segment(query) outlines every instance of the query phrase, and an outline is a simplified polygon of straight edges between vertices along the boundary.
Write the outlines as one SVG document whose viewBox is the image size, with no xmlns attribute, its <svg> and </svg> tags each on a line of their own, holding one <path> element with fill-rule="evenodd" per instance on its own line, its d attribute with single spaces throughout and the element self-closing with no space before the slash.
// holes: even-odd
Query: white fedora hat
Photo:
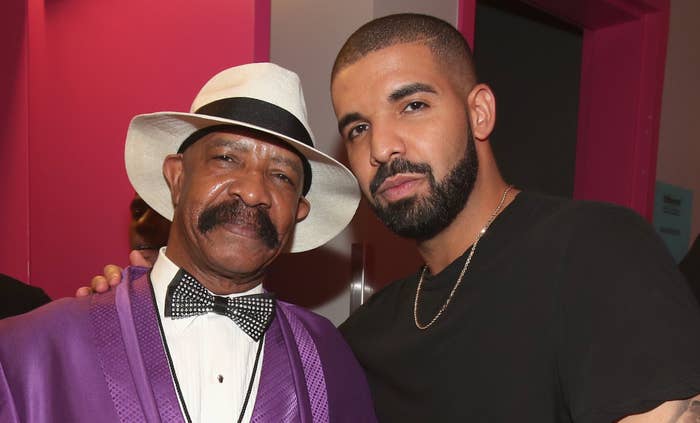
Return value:
<svg viewBox="0 0 700 423">
<path fill-rule="evenodd" d="M 139 115 L 132 119 L 126 136 L 125 155 L 126 169 L 130 182 L 146 203 L 167 219 L 172 220 L 174 212 L 170 192 L 162 172 L 162 165 L 166 156 L 178 152 L 185 140 L 197 141 L 209 128 L 221 125 L 241 126 L 268 133 L 287 143 L 307 159 L 312 174 L 304 177 L 311 186 L 305 186 L 305 196 L 312 206 L 306 219 L 297 224 L 289 248 L 289 252 L 301 252 L 321 246 L 337 235 L 351 220 L 358 206 L 360 194 L 356 179 L 346 167 L 314 147 L 313 136 L 309 126 L 301 84 L 296 74 L 272 63 L 255 63 L 225 69 L 207 82 L 193 101 L 191 113 L 163 112 Z"/>
</svg>

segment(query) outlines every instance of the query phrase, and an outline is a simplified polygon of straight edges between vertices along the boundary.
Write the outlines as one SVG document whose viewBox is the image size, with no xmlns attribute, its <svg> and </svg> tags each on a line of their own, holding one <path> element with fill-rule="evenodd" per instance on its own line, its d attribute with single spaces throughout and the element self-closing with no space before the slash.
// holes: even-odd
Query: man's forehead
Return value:
<svg viewBox="0 0 700 423">
<path fill-rule="evenodd" d="M 373 73 L 378 66 L 385 67 L 390 67 L 394 70 L 403 69 L 407 68 L 404 64 L 406 60 L 413 58 L 424 60 L 437 61 L 430 46 L 423 42 L 415 41 L 416 42 L 395 43 L 369 52 L 337 69 L 332 81 L 332 85 L 338 76 L 348 72 Z"/>
<path fill-rule="evenodd" d="M 249 151 L 259 144 L 263 144 L 263 142 L 246 136 L 233 133 L 215 132 L 205 136 L 201 141 L 202 145 L 213 148 L 220 147 L 225 147 L 234 149 L 238 151 Z"/>
<path fill-rule="evenodd" d="M 364 99 L 370 96 L 386 99 L 388 94 L 404 85 L 418 83 L 428 83 L 435 77 L 443 76 L 443 71 L 435 60 L 428 47 L 422 44 L 407 43 L 393 45 L 373 52 L 353 63 L 339 70 L 332 83 L 331 89 L 334 103 L 341 99 Z M 362 90 L 357 87 L 364 86 L 371 82 L 381 82 L 381 87 L 373 86 L 373 90 Z M 378 87 L 384 92 L 375 92 Z"/>
<path fill-rule="evenodd" d="M 292 147 L 287 143 L 272 135 L 244 128 L 239 129 L 233 129 L 229 131 L 217 131 L 206 135 L 199 141 L 204 141 L 204 143 L 211 147 L 230 147 L 239 150 L 246 151 L 257 148 L 266 148 L 279 149 L 287 151 L 293 151 Z"/>
</svg>

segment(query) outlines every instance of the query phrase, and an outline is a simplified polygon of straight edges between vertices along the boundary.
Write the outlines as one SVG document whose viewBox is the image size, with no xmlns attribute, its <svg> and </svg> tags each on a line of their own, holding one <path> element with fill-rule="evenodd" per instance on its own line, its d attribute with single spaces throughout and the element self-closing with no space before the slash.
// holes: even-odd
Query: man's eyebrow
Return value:
<svg viewBox="0 0 700 423">
<path fill-rule="evenodd" d="M 233 140 L 223 137 L 213 137 L 210 146 L 213 147 L 227 147 L 237 151 L 244 152 L 250 151 L 251 147 L 246 143 L 239 140 Z"/>
<path fill-rule="evenodd" d="M 343 116 L 338 122 L 338 129 L 341 134 L 343 133 L 344 128 L 352 122 L 365 119 L 360 113 L 352 112 L 354 113 L 349 113 Z"/>
<path fill-rule="evenodd" d="M 437 92 L 432 86 L 424 83 L 417 82 L 415 83 L 405 85 L 393 91 L 388 97 L 389 102 L 394 103 L 408 96 L 421 92 L 433 93 L 436 94 Z M 344 115 L 338 122 L 338 131 L 342 134 L 345 127 L 352 122 L 360 120 L 366 120 L 365 117 L 358 113 L 355 112 Z"/>
<path fill-rule="evenodd" d="M 273 163 L 285 166 L 290 168 L 297 173 L 301 175 L 303 172 L 302 167 L 300 163 L 301 159 L 297 160 L 279 155 L 274 155 L 271 159 Z"/>
<path fill-rule="evenodd" d="M 433 87 L 427 84 L 417 82 L 411 84 L 405 85 L 395 90 L 389 95 L 388 100 L 393 103 L 399 101 L 404 98 L 413 94 L 421 92 L 433 93 L 436 94 L 437 92 Z"/>
</svg>

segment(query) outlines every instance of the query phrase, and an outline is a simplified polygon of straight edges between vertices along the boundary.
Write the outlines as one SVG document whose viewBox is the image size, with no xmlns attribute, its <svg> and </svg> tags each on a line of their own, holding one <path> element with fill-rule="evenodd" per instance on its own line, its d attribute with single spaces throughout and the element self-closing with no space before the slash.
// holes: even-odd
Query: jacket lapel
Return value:
<svg viewBox="0 0 700 423">
<path fill-rule="evenodd" d="M 323 368 L 316 344 L 313 338 L 304 324 L 297 316 L 288 304 L 279 301 L 279 310 L 284 311 L 285 321 L 293 338 L 295 350 L 299 353 L 296 357 L 301 365 L 297 366 L 303 373 L 298 376 L 304 380 L 303 391 L 300 386 L 297 392 L 301 392 L 298 396 L 304 400 L 299 403 L 303 404 L 310 421 L 318 423 L 325 423 L 329 421 L 329 409 L 327 389 Z"/>
<path fill-rule="evenodd" d="M 258 391 L 252 421 L 257 422 L 277 421 L 282 422 L 328 422 L 328 404 L 325 380 L 322 366 L 315 343 L 305 327 L 287 307 L 284 303 L 278 301 L 275 319 L 265 335 L 265 349 Z"/>
<path fill-rule="evenodd" d="M 114 291 L 114 294 L 94 295 L 91 312 L 99 358 L 114 405 L 122 422 L 183 422 L 178 400 L 174 388 L 158 325 L 158 317 L 146 269 L 138 268 L 126 268 L 121 283 Z"/>
<path fill-rule="evenodd" d="M 273 321 L 265 334 L 264 352 L 259 385 L 251 422 L 258 423 L 274 421 L 279 422 L 300 422 L 299 410 L 295 380 L 290 359 L 290 352 L 295 352 L 297 348 L 290 348 L 280 322 L 282 318 L 278 307 Z"/>
<path fill-rule="evenodd" d="M 146 390 L 143 396 L 148 396 L 149 407 L 155 407 L 162 422 L 184 422 L 168 361 L 163 345 L 162 334 L 159 318 L 152 287 L 147 274 L 144 274 L 130 284 L 131 290 L 133 321 L 140 348 L 142 362 L 145 372 L 139 373 L 141 385 L 151 389 Z"/>
</svg>

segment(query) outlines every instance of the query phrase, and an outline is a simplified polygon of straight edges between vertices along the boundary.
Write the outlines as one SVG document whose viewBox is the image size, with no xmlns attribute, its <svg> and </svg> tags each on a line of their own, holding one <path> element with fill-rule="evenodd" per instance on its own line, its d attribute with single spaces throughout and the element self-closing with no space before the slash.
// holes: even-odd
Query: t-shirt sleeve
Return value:
<svg viewBox="0 0 700 423">
<path fill-rule="evenodd" d="M 666 401 L 691 397 L 700 393 L 700 307 L 659 237 L 643 219 L 630 211 L 616 207 L 599 207 L 578 218 L 570 236 L 559 273 L 561 303 L 557 360 L 561 388 L 575 422 L 611 422 L 628 415 L 648 411 Z"/>
</svg>

